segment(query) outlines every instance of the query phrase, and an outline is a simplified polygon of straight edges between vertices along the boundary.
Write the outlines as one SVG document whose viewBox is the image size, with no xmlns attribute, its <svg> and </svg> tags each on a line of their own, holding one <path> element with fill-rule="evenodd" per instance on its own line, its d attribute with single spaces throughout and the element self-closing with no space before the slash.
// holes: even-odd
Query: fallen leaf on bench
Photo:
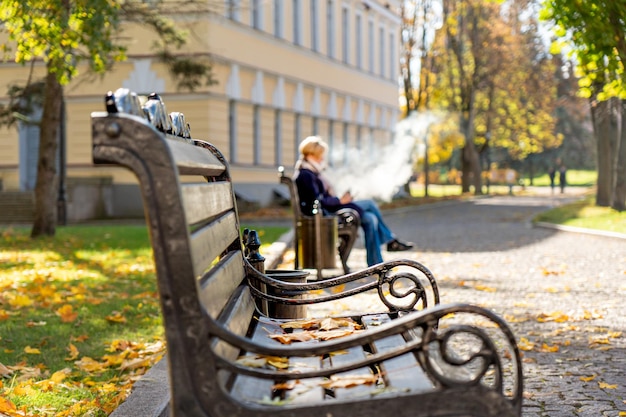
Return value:
<svg viewBox="0 0 626 417">
<path fill-rule="evenodd" d="M 316 319 L 312 319 L 293 321 L 282 323 L 281 326 L 284 329 L 299 329 L 310 330 L 314 329 L 327 330 L 331 330 L 343 327 L 348 327 L 352 326 L 357 329 L 361 327 L 353 320 L 349 318 L 336 318 L 326 317 L 328 318 Z"/>
<path fill-rule="evenodd" d="M 358 330 L 342 330 L 336 329 L 338 330 L 324 331 L 319 331 L 315 332 L 315 338 L 321 340 L 328 340 L 346 336 L 359 332 Z"/>
<path fill-rule="evenodd" d="M 284 329 L 306 329 L 304 330 L 312 329 L 318 327 L 320 319 L 309 319 L 307 320 L 290 321 L 280 324 L 280 327 Z"/>
<path fill-rule="evenodd" d="M 379 376 L 375 375 L 368 374 L 366 375 L 351 375 L 331 376 L 329 380 L 320 383 L 320 386 L 327 389 L 347 388 L 364 385 L 369 385 L 376 384 Z"/>
<path fill-rule="evenodd" d="M 278 369 L 287 369 L 289 366 L 289 359 L 285 357 L 274 356 L 258 355 L 249 355 L 238 358 L 236 362 L 242 365 L 255 368 L 262 368 L 266 366 L 266 365 L 270 365 Z"/>
<path fill-rule="evenodd" d="M 349 353 L 349 351 L 347 350 L 341 350 L 337 351 L 331 352 L 330 351 L 329 356 L 344 355 Z"/>
<path fill-rule="evenodd" d="M 246 356 L 238 358 L 236 362 L 244 366 L 255 368 L 261 368 L 265 366 L 267 362 L 265 358 L 254 356 Z"/>
<path fill-rule="evenodd" d="M 321 321 L 320 330 L 330 330 L 335 329 L 341 327 L 352 327 L 355 329 L 359 329 L 362 327 L 353 320 L 354 319 L 347 318 L 328 318 Z"/>
<path fill-rule="evenodd" d="M 289 359 L 285 357 L 284 357 L 271 356 L 266 358 L 269 365 L 273 366 L 278 369 L 285 369 L 289 368 Z"/>
<path fill-rule="evenodd" d="M 304 331 L 304 332 L 295 333 L 287 334 L 277 334 L 269 335 L 269 337 L 278 341 L 283 344 L 290 344 L 293 342 L 303 342 L 313 340 L 316 338 L 309 332 Z"/>
</svg>

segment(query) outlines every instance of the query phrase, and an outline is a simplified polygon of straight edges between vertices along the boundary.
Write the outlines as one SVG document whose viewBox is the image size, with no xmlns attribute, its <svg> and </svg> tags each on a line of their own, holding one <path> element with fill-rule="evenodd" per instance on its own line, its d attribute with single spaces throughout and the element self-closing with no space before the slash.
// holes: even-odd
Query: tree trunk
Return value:
<svg viewBox="0 0 626 417">
<path fill-rule="evenodd" d="M 481 169 L 479 155 L 474 142 L 474 125 L 476 109 L 475 106 L 475 88 L 469 94 L 469 103 L 467 113 L 468 117 L 462 116 L 461 127 L 465 137 L 465 144 L 463 149 L 462 158 L 463 173 L 462 184 L 462 192 L 469 192 L 471 183 L 474 187 L 474 195 L 482 195 L 482 171 Z"/>
<path fill-rule="evenodd" d="M 39 151 L 35 192 L 35 217 L 30 237 L 37 237 L 41 235 L 53 236 L 55 234 L 57 219 L 56 211 L 57 177 L 56 161 L 58 144 L 58 131 L 60 123 L 60 113 L 62 98 L 62 88 L 54 72 L 48 71 L 46 82 L 41 126 L 46 128 L 40 128 Z"/>
<path fill-rule="evenodd" d="M 621 100 L 621 131 L 616 146 L 616 154 L 615 179 L 615 185 L 613 195 L 612 208 L 620 212 L 626 210 L 626 100 Z"/>
<path fill-rule="evenodd" d="M 596 206 L 610 207 L 611 203 L 613 166 L 612 165 L 613 159 L 611 155 L 611 135 L 613 130 L 611 128 L 611 108 L 610 101 L 600 101 L 594 100 L 591 104 L 591 113 L 597 147 L 597 160 L 598 172 L 596 196 Z"/>
</svg>

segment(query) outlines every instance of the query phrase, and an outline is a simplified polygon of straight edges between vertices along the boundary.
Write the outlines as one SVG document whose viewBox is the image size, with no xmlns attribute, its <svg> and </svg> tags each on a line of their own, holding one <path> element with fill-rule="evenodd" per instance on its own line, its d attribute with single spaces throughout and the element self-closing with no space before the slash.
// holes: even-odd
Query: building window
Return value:
<svg viewBox="0 0 626 417">
<path fill-rule="evenodd" d="M 261 0 L 251 0 L 251 26 L 256 29 L 263 30 L 262 23 L 263 18 L 262 15 L 262 9 Z"/>
<path fill-rule="evenodd" d="M 240 19 L 239 10 L 240 12 L 240 0 L 225 0 L 226 2 L 226 14 L 228 18 L 235 21 L 239 21 Z"/>
<path fill-rule="evenodd" d="M 356 141 L 356 145 L 359 150 L 362 148 L 362 126 L 360 125 L 357 126 Z"/>
<path fill-rule="evenodd" d="M 348 163 L 349 138 L 349 127 L 348 122 L 344 122 L 342 127 L 343 147 L 344 159 L 344 163 Z"/>
<path fill-rule="evenodd" d="M 229 103 L 228 125 L 229 129 L 229 143 L 230 163 L 237 163 L 237 111 L 236 104 L 235 100 L 230 100 Z"/>
<path fill-rule="evenodd" d="M 319 12 L 318 7 L 318 2 L 319 1 L 315 0 L 310 2 L 311 26 L 311 49 L 316 52 L 319 52 L 319 31 L 318 24 L 319 26 L 318 16 Z"/>
<path fill-rule="evenodd" d="M 326 24 L 327 28 L 327 55 L 331 58 L 335 58 L 335 42 L 334 5 L 334 0 L 328 0 L 327 5 L 327 20 Z"/>
<path fill-rule="evenodd" d="M 342 63 L 349 64 L 350 47 L 349 38 L 349 11 L 347 7 L 342 7 L 342 24 L 341 28 L 342 32 Z"/>
<path fill-rule="evenodd" d="M 363 65 L 362 56 L 362 50 L 363 46 L 362 37 L 362 18 L 360 14 L 357 14 L 355 18 L 355 43 L 356 63 L 356 67 L 361 70 Z"/>
<path fill-rule="evenodd" d="M 300 157 L 299 152 L 299 146 L 302 139 L 301 118 L 301 114 L 296 112 L 295 116 L 294 125 L 294 140 L 295 157 L 296 161 Z"/>
<path fill-rule="evenodd" d="M 378 43 L 379 41 L 378 54 L 379 58 L 380 74 L 382 78 L 386 77 L 385 53 L 385 49 L 384 45 L 385 41 L 385 31 L 382 26 L 379 30 L 379 36 Z"/>
<path fill-rule="evenodd" d="M 253 160 L 255 165 L 259 165 L 261 162 L 261 121 L 260 112 L 261 110 L 259 105 L 254 105 L 253 110 Z"/>
<path fill-rule="evenodd" d="M 275 163 L 277 166 L 282 164 L 282 150 L 283 146 L 282 139 L 282 113 L 280 109 L 276 109 L 275 112 L 274 134 L 275 146 Z"/>
<path fill-rule="evenodd" d="M 314 116 L 312 121 L 312 125 L 313 135 L 318 135 L 319 133 L 319 121 L 317 116 Z"/>
<path fill-rule="evenodd" d="M 283 0 L 274 0 L 273 7 L 274 13 L 273 17 L 274 19 L 273 23 L 274 27 L 274 36 L 281 38 L 283 37 L 283 32 L 284 16 L 283 18 L 284 13 Z"/>
<path fill-rule="evenodd" d="M 374 53 L 375 39 L 374 27 L 374 23 L 371 19 L 368 23 L 368 68 L 369 72 L 374 73 L 375 69 L 374 65 L 375 61 Z"/>
<path fill-rule="evenodd" d="M 297 45 L 302 45 L 302 17 L 301 0 L 293 0 L 292 5 L 293 3 L 293 43 Z"/>
<path fill-rule="evenodd" d="M 392 81 L 398 76 L 396 66 L 397 57 L 396 54 L 396 39 L 394 34 L 390 32 L 389 37 L 389 60 L 390 70 L 389 77 Z"/>
<path fill-rule="evenodd" d="M 335 147 L 335 143 L 334 130 L 335 124 L 334 120 L 330 119 L 328 125 L 328 138 L 329 150 L 333 151 Z"/>
</svg>

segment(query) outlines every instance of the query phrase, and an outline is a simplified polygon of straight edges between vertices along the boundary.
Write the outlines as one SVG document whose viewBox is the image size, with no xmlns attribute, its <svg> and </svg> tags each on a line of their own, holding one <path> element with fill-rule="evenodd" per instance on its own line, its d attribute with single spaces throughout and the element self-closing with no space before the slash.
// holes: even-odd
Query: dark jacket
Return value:
<svg viewBox="0 0 626 417">
<path fill-rule="evenodd" d="M 343 208 L 353 208 L 361 215 L 363 214 L 361 208 L 352 203 L 342 204 L 339 198 L 329 194 L 318 174 L 308 169 L 303 168 L 299 172 L 298 176 L 295 180 L 296 185 L 300 202 L 300 208 L 303 215 L 312 215 L 313 204 L 316 199 L 320 202 L 325 213 L 333 213 Z"/>
</svg>

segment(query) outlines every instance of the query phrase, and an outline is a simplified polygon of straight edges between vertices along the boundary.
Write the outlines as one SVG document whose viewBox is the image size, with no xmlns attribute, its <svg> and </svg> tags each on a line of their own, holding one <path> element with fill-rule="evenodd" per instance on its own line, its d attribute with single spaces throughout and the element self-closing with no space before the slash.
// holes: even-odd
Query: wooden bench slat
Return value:
<svg viewBox="0 0 626 417">
<path fill-rule="evenodd" d="M 308 379 L 296 381 L 294 388 L 285 392 L 285 400 L 291 404 L 306 404 L 319 403 L 325 398 L 325 391 L 321 384 L 324 378 L 308 378 Z M 298 370 L 309 371 L 313 369 L 319 369 L 322 363 L 321 358 L 317 357 L 294 357 L 290 358 L 289 363 L 290 370 Z"/>
<path fill-rule="evenodd" d="M 210 316 L 217 317 L 229 301 L 234 292 L 244 279 L 245 273 L 241 258 L 243 255 L 239 252 L 233 252 L 218 264 L 205 276 L 199 281 L 199 292 L 198 296 L 206 311 Z M 234 277 L 241 277 L 235 280 Z"/>
<path fill-rule="evenodd" d="M 226 166 L 215 156 L 209 150 L 194 146 L 190 146 L 188 142 L 177 140 L 168 140 L 167 142 L 180 175 L 191 175 L 218 176 L 226 171 Z"/>
<path fill-rule="evenodd" d="M 231 184 L 227 182 L 222 182 L 206 183 L 181 184 L 181 189 L 187 222 L 191 225 L 203 222 L 211 214 L 224 212 L 233 208 L 234 204 L 232 195 Z"/>
<path fill-rule="evenodd" d="M 236 299 L 236 303 L 220 318 L 229 330 L 236 334 L 243 336 L 247 334 L 254 312 L 254 305 L 250 296 L 248 287 L 240 286 L 235 293 L 237 294 Z M 217 355 L 231 360 L 235 360 L 239 357 L 241 353 L 239 349 L 217 338 L 211 341 L 212 349 Z"/>
<path fill-rule="evenodd" d="M 234 212 L 230 212 L 215 220 L 196 231 L 191 234 L 192 255 L 194 271 L 196 277 L 200 276 L 215 260 L 219 256 L 235 241 L 239 238 L 239 234 L 236 216 Z"/>
<path fill-rule="evenodd" d="M 389 360 L 380 365 L 383 377 L 392 391 L 409 389 L 413 391 L 427 391 L 435 388 L 434 384 L 431 382 L 421 367 L 414 355 L 410 353 Z M 398 335 L 381 339 L 373 343 L 373 347 L 376 352 L 383 352 L 394 349 L 398 346 L 404 344 L 405 340 L 402 336 Z M 391 320 L 388 315 L 383 314 L 363 316 L 362 321 L 364 327 L 371 327 L 386 323 Z"/>
<path fill-rule="evenodd" d="M 341 353 L 330 355 L 330 362 L 335 366 L 341 365 L 347 363 L 356 362 L 365 358 L 366 354 L 361 347 L 357 347 L 348 349 Z M 365 397 L 376 389 L 376 384 L 358 384 L 347 388 L 335 388 L 334 391 L 335 398 L 345 398 L 359 396 Z M 345 372 L 336 374 L 337 377 L 362 376 L 372 377 L 374 373 L 369 367 L 364 367 Z"/>
<path fill-rule="evenodd" d="M 238 375 L 234 382 L 231 390 L 231 394 L 248 402 L 261 402 L 270 398 L 274 381 L 267 379 L 259 378 L 243 375 Z M 273 334 L 279 334 L 283 332 L 278 323 L 265 319 L 261 319 L 256 325 L 251 337 L 252 340 L 261 342 L 267 340 L 268 335 Z M 247 353 L 243 355 L 252 358 L 257 358 L 256 354 Z"/>
</svg>

